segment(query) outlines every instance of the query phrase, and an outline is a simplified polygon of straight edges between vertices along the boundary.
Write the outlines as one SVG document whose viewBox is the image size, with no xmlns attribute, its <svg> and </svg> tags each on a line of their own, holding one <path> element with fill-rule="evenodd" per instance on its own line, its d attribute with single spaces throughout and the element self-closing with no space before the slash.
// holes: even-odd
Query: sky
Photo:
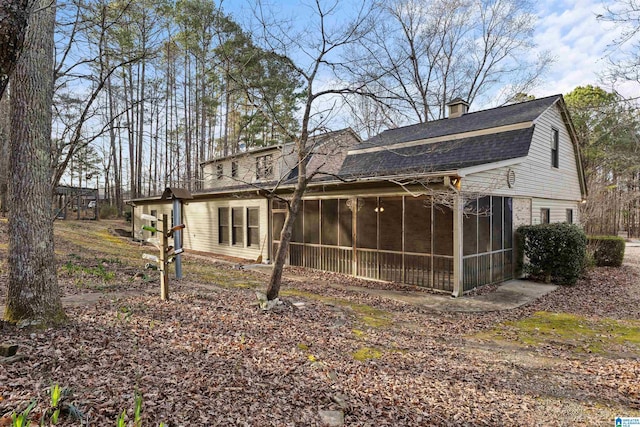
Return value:
<svg viewBox="0 0 640 427">
<path fill-rule="evenodd" d="M 610 89 L 600 83 L 598 77 L 607 67 L 605 56 L 619 29 L 608 23 L 599 22 L 595 17 L 604 11 L 604 4 L 611 3 L 598 0 L 542 0 L 537 3 L 539 21 L 535 39 L 538 49 L 548 49 L 556 60 L 545 79 L 546 83 L 531 92 L 538 97 L 559 93 L 566 94 L 576 87 L 589 84 L 600 85 L 606 89 Z M 637 96 L 638 87 L 628 86 L 617 87 L 624 96 Z"/>
<path fill-rule="evenodd" d="M 597 15 L 603 13 L 606 4 L 613 4 L 614 0 L 533 0 L 534 10 L 538 17 L 538 25 L 534 38 L 539 51 L 548 50 L 555 60 L 541 85 L 529 92 L 537 97 L 541 97 L 560 93 L 567 94 L 576 87 L 590 84 L 599 85 L 608 90 L 612 89 L 600 82 L 598 76 L 607 68 L 606 53 L 619 30 L 608 23 L 597 21 Z M 275 5 L 277 10 L 283 15 L 290 13 L 298 15 L 294 11 L 301 9 L 300 4 L 310 0 L 262 0 L 269 5 Z M 237 0 L 222 0 L 223 8 L 240 20 L 249 13 L 245 3 Z M 622 94 L 631 97 L 638 96 L 638 87 L 631 85 L 616 87 Z"/>
</svg>

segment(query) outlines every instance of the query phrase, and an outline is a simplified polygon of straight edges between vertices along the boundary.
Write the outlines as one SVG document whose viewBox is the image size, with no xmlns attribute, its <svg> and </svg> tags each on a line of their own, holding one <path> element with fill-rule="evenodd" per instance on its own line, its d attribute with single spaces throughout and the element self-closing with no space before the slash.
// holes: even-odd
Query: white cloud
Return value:
<svg viewBox="0 0 640 427">
<path fill-rule="evenodd" d="M 565 94 L 571 91 L 576 87 L 590 84 L 603 86 L 598 77 L 607 67 L 606 55 L 608 46 L 612 43 L 619 29 L 614 28 L 609 24 L 598 21 L 597 16 L 605 10 L 600 0 L 568 0 L 563 2 L 544 0 L 538 3 L 539 9 L 538 13 L 539 19 L 535 40 L 540 51 L 549 50 L 556 61 L 551 67 L 545 79 L 546 83 L 532 92 L 539 97 L 559 93 Z M 629 89 L 621 88 L 624 94 Z"/>
</svg>

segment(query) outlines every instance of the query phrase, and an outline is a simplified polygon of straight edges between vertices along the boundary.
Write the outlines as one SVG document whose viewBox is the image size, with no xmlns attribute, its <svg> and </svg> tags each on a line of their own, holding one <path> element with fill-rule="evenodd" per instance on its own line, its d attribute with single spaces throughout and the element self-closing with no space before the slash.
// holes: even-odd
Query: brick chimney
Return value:
<svg viewBox="0 0 640 427">
<path fill-rule="evenodd" d="M 469 103 L 458 97 L 445 104 L 448 108 L 448 118 L 455 118 L 459 117 L 463 115 L 468 112 Z"/>
</svg>

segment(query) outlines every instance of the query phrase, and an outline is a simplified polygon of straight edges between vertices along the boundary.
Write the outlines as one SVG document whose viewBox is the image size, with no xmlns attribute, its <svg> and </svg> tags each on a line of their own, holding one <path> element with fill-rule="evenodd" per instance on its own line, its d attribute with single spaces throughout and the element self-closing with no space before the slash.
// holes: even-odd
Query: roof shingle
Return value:
<svg viewBox="0 0 640 427">
<path fill-rule="evenodd" d="M 345 159 L 340 174 L 344 176 L 380 176 L 404 173 L 425 173 L 458 169 L 467 167 L 527 156 L 534 128 L 533 126 L 528 128 L 443 142 L 357 154 L 351 154 Z"/>
<path fill-rule="evenodd" d="M 452 119 L 444 119 L 387 130 L 354 147 L 355 150 L 400 143 L 486 129 L 532 121 L 558 100 L 562 95 L 556 95 L 520 103 L 465 114 L 460 117 Z"/>
</svg>

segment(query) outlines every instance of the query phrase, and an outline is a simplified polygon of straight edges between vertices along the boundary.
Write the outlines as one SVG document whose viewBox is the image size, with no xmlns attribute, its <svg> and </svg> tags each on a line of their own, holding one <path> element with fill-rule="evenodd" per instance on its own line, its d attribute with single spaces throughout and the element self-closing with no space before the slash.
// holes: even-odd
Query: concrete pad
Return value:
<svg viewBox="0 0 640 427">
<path fill-rule="evenodd" d="M 457 298 L 452 301 L 452 311 L 496 311 L 513 309 L 528 304 L 545 295 L 557 289 L 557 285 L 547 284 L 524 280 L 512 280 L 502 284 L 493 292 L 477 296 L 465 297 Z M 456 310 L 457 307 L 465 309 L 463 310 Z"/>
<path fill-rule="evenodd" d="M 437 311 L 448 312 L 480 312 L 508 310 L 527 304 L 556 289 L 556 285 L 545 284 L 523 280 L 511 280 L 501 285 L 494 291 L 486 294 L 475 296 L 466 296 L 455 298 L 445 294 L 440 295 L 423 292 L 401 291 L 378 289 L 350 286 L 343 286 L 336 284 L 330 284 L 331 287 L 365 293 L 406 303 L 423 306 Z"/>
</svg>

